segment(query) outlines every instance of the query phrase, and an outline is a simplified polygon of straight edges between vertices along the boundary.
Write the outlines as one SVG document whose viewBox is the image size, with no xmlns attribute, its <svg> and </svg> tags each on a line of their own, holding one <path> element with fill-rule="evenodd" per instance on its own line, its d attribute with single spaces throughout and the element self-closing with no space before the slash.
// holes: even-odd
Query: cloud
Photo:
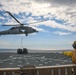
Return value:
<svg viewBox="0 0 76 75">
<path fill-rule="evenodd" d="M 1 16 L 0 15 L 0 19 L 4 20 L 5 18 Z"/>
<path fill-rule="evenodd" d="M 30 25 L 33 26 L 38 26 L 43 25 L 53 28 L 57 28 L 69 31 L 74 32 L 76 32 L 76 26 L 74 27 L 73 27 L 69 25 L 64 25 L 66 24 L 63 25 L 58 23 L 53 20 L 49 20 L 41 23 L 35 24 Z"/>
<path fill-rule="evenodd" d="M 38 17 L 43 16 L 44 20 L 45 19 L 47 18 L 51 20 L 48 21 L 43 23 L 31 25 L 31 26 L 35 26 L 37 27 L 43 24 L 46 26 L 54 28 L 58 28 L 73 32 L 76 32 L 76 0 L 29 0 L 31 1 L 27 0 L 23 0 L 25 1 L 21 0 L 17 1 L 15 0 L 11 1 L 13 0 L 9 0 L 7 3 L 7 0 L 1 0 L 0 2 L 2 6 L 1 5 L 0 10 L 4 10 L 9 11 L 12 13 L 19 15 L 19 13 L 27 13 L 27 16 L 30 12 L 31 14 L 31 16 L 27 18 L 24 17 L 23 20 L 21 19 L 19 19 L 23 21 L 20 22 L 24 22 L 26 19 L 26 21 L 29 20 L 28 22 L 35 21 L 36 19 L 35 20 L 33 16 L 37 16 Z M 59 20 L 63 22 L 63 24 L 59 22 L 60 23 L 56 22 L 56 20 Z M 9 19 L 8 22 L 10 22 Z M 44 29 L 39 29 L 42 30 Z"/>
<path fill-rule="evenodd" d="M 60 5 L 75 5 L 76 4 L 76 0 L 33 0 L 38 2 L 41 3 L 47 3 L 45 2 L 49 3 L 54 4 L 57 5 L 55 4 Z"/>
<path fill-rule="evenodd" d="M 72 33 L 66 32 L 57 31 L 55 32 L 54 33 L 54 34 L 63 35 L 68 35 Z"/>
</svg>

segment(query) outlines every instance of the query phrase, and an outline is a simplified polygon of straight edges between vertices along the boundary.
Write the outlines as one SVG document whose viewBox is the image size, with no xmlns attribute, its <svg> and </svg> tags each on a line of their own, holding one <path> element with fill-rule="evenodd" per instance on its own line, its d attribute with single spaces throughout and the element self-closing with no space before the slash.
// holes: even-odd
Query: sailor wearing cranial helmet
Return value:
<svg viewBox="0 0 76 75">
<path fill-rule="evenodd" d="M 74 49 L 72 52 L 72 61 L 75 65 L 76 63 L 76 41 L 74 41 L 73 45 L 72 45 Z"/>
<path fill-rule="evenodd" d="M 64 51 L 63 53 L 64 55 L 69 56 L 72 58 L 72 63 L 75 64 L 76 64 L 76 41 L 74 41 L 73 45 L 72 45 L 74 49 L 73 51 L 66 51 L 68 52 Z"/>
</svg>

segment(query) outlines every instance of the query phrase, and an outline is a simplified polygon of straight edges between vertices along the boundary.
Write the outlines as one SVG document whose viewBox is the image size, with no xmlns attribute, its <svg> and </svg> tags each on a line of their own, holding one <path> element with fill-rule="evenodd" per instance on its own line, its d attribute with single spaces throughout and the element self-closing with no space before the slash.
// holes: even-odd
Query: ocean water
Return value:
<svg viewBox="0 0 76 75">
<path fill-rule="evenodd" d="M 72 64 L 71 57 L 68 57 L 64 55 L 61 53 L 56 53 L 58 52 L 54 53 L 56 52 L 52 53 L 32 53 L 24 54 L 10 53 L 6 52 L 8 53 L 4 52 L 0 52 L 0 68 L 10 68 L 21 67 L 27 65 L 33 65 L 37 67 L 38 66 L 48 66 L 61 65 Z"/>
</svg>

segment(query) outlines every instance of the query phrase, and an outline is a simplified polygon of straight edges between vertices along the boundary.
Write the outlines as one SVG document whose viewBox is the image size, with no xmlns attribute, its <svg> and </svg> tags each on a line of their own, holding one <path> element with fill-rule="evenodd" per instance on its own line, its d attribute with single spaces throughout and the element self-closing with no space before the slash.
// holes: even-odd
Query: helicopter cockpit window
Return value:
<svg viewBox="0 0 76 75">
<path fill-rule="evenodd" d="M 10 30 L 11 30 L 15 28 L 11 28 Z"/>
<path fill-rule="evenodd" d="M 15 27 L 14 27 L 9 30 L 15 29 Z"/>
</svg>

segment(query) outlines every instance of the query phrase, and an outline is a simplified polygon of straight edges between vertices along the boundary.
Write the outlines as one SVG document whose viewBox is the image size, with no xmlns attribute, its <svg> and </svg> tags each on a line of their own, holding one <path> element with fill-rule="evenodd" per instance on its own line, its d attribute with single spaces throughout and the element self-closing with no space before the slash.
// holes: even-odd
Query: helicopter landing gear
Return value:
<svg viewBox="0 0 76 75">
<path fill-rule="evenodd" d="M 26 31 L 25 35 L 28 36 L 28 33 Z"/>
</svg>

